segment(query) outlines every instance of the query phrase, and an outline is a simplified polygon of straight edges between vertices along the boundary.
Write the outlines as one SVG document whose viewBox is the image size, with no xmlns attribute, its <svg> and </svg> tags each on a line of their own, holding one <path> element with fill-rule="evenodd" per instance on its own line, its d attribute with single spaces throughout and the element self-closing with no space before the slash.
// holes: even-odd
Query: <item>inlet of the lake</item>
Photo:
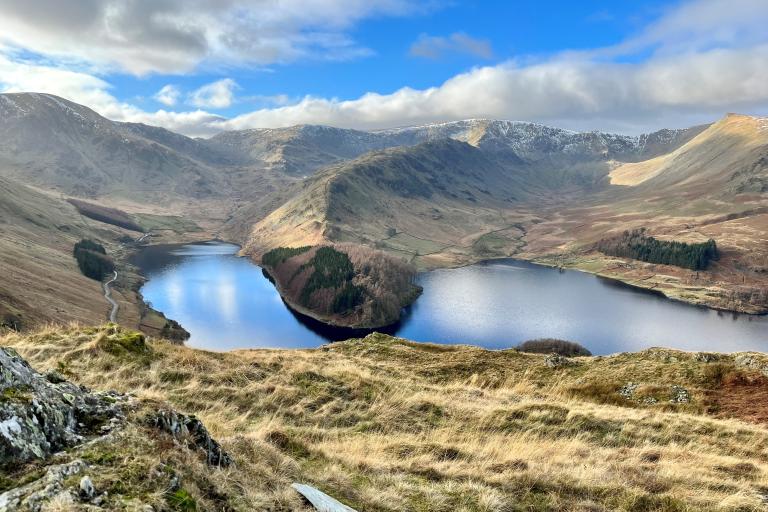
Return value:
<svg viewBox="0 0 768 512">
<path fill-rule="evenodd" d="M 420 274 L 418 280 L 425 293 L 406 311 L 401 322 L 385 331 L 411 340 L 427 342 L 473 344 L 493 349 L 510 348 L 525 340 L 546 337 L 577 341 L 595 354 L 635 351 L 651 347 L 665 347 L 699 351 L 768 351 L 768 317 L 727 313 L 677 302 L 585 273 L 553 269 L 515 260 L 499 260 L 453 269 L 437 270 Z M 364 333 L 329 328 L 292 312 L 257 265 L 245 258 L 236 257 L 238 246 L 217 242 L 181 245 L 149 246 L 133 259 L 148 279 L 140 291 L 145 300 L 168 317 L 178 321 L 191 333 L 189 346 L 220 351 L 242 348 L 287 348 L 316 347 L 329 340 L 344 339 Z"/>
</svg>

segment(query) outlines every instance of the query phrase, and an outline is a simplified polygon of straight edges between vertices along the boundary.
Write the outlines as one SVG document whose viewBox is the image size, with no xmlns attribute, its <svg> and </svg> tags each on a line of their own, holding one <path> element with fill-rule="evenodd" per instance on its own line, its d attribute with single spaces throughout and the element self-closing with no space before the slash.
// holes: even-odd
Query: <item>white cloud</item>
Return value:
<svg viewBox="0 0 768 512">
<path fill-rule="evenodd" d="M 159 102 L 169 107 L 175 106 L 181 94 L 178 88 L 174 85 L 168 84 L 163 87 L 154 95 L 154 99 Z"/>
<path fill-rule="evenodd" d="M 353 99 L 306 97 L 296 100 L 283 96 L 261 96 L 244 91 L 240 102 L 264 106 L 229 120 L 208 112 L 204 108 L 225 108 L 234 101 L 234 82 L 221 81 L 209 84 L 192 94 L 199 109 L 190 112 L 146 111 L 113 98 L 108 82 L 89 73 L 20 61 L 0 53 L 0 89 L 51 92 L 84 104 L 113 119 L 154 124 L 191 135 L 209 135 L 222 130 L 313 123 L 368 129 L 476 117 L 504 118 L 536 121 L 576 129 L 603 129 L 629 133 L 712 121 L 728 111 L 768 114 L 768 32 L 761 29 L 768 21 L 768 2 L 753 0 L 731 0 L 726 4 L 712 0 L 698 0 L 668 11 L 664 16 L 617 46 L 585 52 L 570 52 L 537 61 L 511 60 L 497 65 L 474 68 L 432 88 L 420 89 L 405 87 L 390 94 L 368 93 Z M 336 27 L 348 22 L 348 18 L 340 16 Z"/>
<path fill-rule="evenodd" d="M 446 37 L 438 36 L 431 36 L 423 34 L 415 41 L 408 52 L 413 56 L 434 59 L 440 58 L 447 54 L 454 53 L 460 53 L 467 54 L 486 59 L 492 58 L 493 54 L 490 42 L 484 39 L 476 39 L 462 32 L 456 32 Z"/>
<path fill-rule="evenodd" d="M 239 116 L 218 125 L 224 129 L 283 126 L 304 123 L 315 123 L 367 129 L 477 117 L 531 120 L 582 129 L 624 125 L 630 132 L 659 126 L 660 118 L 697 121 L 710 120 L 728 110 L 748 110 L 768 106 L 768 65 L 768 44 L 754 48 L 734 50 L 715 50 L 678 58 L 660 57 L 641 64 L 618 64 L 569 59 L 553 60 L 528 66 L 510 62 L 496 66 L 480 67 L 454 77 L 439 86 L 421 90 L 404 88 L 387 95 L 369 93 L 357 99 L 345 101 L 308 97 L 293 105 L 261 110 Z"/>
<path fill-rule="evenodd" d="M 240 87 L 237 84 L 234 80 L 228 78 L 219 80 L 201 87 L 190 94 L 189 99 L 189 103 L 197 107 L 221 109 L 231 106 L 234 100 L 234 91 Z"/>
<path fill-rule="evenodd" d="M 405 15 L 425 8 L 406 0 L 223 0 L 34 0 L 3 0 L 0 4 L 0 43 L 50 57 L 93 65 L 103 70 L 114 68 L 134 74 L 189 72 L 199 66 L 262 66 L 277 62 L 287 62 L 302 58 L 343 59 L 369 54 L 345 33 L 356 22 L 365 18 L 383 15 Z"/>
</svg>

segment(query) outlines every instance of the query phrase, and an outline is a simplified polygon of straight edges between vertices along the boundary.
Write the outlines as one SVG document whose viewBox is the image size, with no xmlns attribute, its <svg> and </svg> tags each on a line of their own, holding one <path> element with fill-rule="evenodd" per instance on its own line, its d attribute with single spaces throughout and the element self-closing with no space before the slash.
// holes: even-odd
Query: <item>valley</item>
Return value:
<svg viewBox="0 0 768 512">
<path fill-rule="evenodd" d="M 0 512 L 768 512 L 768 30 L 768 0 L 644 0 L 633 2 L 410 0 L 161 0 L 0 0 Z"/>
<path fill-rule="evenodd" d="M 399 321 L 383 328 L 353 329 L 329 325 L 308 317 L 306 308 L 291 306 L 284 290 L 280 294 L 266 272 L 247 258 L 236 257 L 239 247 L 217 241 L 191 244 L 152 245 L 142 250 L 134 260 L 148 279 L 139 291 L 145 300 L 177 321 L 192 335 L 184 344 L 193 348 L 217 351 L 252 348 L 273 349 L 318 348 L 329 342 L 363 337 L 375 330 L 417 342 L 470 344 L 494 351 L 517 346 L 524 341 L 548 337 L 578 342 L 596 356 L 661 346 L 678 350 L 765 351 L 768 347 L 765 335 L 768 328 L 768 316 L 733 315 L 663 298 L 660 294 L 647 292 L 582 272 L 551 268 L 517 260 L 494 260 L 478 264 L 419 273 L 414 283 L 423 289 L 417 301 L 402 311 Z M 291 294 L 298 301 L 302 294 Z"/>
<path fill-rule="evenodd" d="M 764 119 L 732 114 L 711 125 L 632 136 L 569 131 L 523 122 L 472 120 L 369 132 L 312 126 L 227 132 L 208 139 L 191 139 L 160 128 L 109 121 L 89 109 L 51 95 L 0 94 L 0 175 L 10 191 L 2 196 L 9 230 L 3 233 L 8 261 L 19 262 L 34 253 L 0 285 L 0 303 L 9 316 L 24 312 L 31 327 L 53 320 L 94 321 L 105 317 L 107 305 L 94 284 L 75 274 L 67 245 L 87 236 L 99 239 L 115 253 L 123 270 L 114 290 L 121 307 L 120 322 L 135 327 L 147 316 L 137 291 L 143 278 L 127 262 L 141 236 L 152 244 L 222 239 L 242 245 L 241 254 L 257 262 L 272 248 L 352 243 L 402 258 L 420 270 L 457 267 L 490 259 L 512 257 L 552 266 L 586 271 L 663 293 L 670 298 L 730 311 L 761 313 L 768 311 L 768 199 L 765 192 L 768 133 Z M 694 243 L 715 239 L 721 257 L 704 271 L 607 256 L 595 250 L 600 241 L 640 227 L 658 239 Z M 57 274 L 63 277 L 41 281 L 30 276 Z M 144 326 L 164 321 L 152 316 Z M 45 139 L 44 151 L 35 143 Z"/>
</svg>

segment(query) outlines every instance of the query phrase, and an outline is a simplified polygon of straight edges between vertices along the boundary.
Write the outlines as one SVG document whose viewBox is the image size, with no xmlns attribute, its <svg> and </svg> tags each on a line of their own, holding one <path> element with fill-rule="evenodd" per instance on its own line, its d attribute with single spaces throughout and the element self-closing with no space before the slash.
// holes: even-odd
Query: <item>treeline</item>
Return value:
<svg viewBox="0 0 768 512">
<path fill-rule="evenodd" d="M 114 262 L 107 256 L 105 248 L 100 244 L 92 240 L 84 239 L 74 245 L 73 254 L 82 273 L 89 278 L 101 281 L 105 275 L 112 273 L 115 269 Z"/>
<path fill-rule="evenodd" d="M 629 231 L 625 231 L 621 236 L 604 239 L 597 243 L 596 249 L 607 255 L 634 259 L 647 262 L 671 265 L 694 270 L 702 270 L 707 268 L 711 261 L 718 259 L 718 252 L 716 243 L 713 239 L 700 243 L 689 243 L 659 240 L 645 234 L 645 228 Z"/>
<path fill-rule="evenodd" d="M 261 260 L 263 265 L 271 267 L 277 267 L 278 265 L 283 263 L 290 258 L 306 252 L 312 247 L 310 246 L 301 246 L 303 247 L 293 248 L 281 247 L 273 249 L 263 255 Z"/>
<path fill-rule="evenodd" d="M 311 268 L 312 272 L 302 290 L 301 303 L 308 306 L 313 293 L 322 289 L 329 289 L 340 290 L 334 298 L 332 309 L 334 313 L 339 313 L 353 308 L 357 305 L 353 299 L 362 299 L 362 289 L 357 289 L 351 282 L 355 274 L 353 265 L 347 254 L 339 251 L 329 246 L 319 247 L 309 262 L 299 269 L 300 272 L 305 268 Z M 348 303 L 349 307 L 342 307 Z M 339 298 L 340 294 L 345 297 Z"/>
</svg>

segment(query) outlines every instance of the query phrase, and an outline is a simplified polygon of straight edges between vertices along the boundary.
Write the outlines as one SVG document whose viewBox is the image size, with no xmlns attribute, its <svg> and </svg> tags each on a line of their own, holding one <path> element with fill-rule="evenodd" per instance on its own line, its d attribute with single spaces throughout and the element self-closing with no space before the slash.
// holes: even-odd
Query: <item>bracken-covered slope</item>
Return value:
<svg viewBox="0 0 768 512">
<path fill-rule="evenodd" d="M 761 312 L 768 310 L 768 143 L 768 119 L 739 115 L 728 115 L 674 151 L 646 161 L 621 165 L 611 171 L 609 178 L 612 185 L 593 197 L 550 214 L 545 222 L 530 228 L 525 257 L 548 255 L 548 261 L 587 269 L 641 286 L 655 289 L 682 300 L 728 309 Z M 689 242 L 716 241 L 722 257 L 706 272 L 692 272 L 670 267 L 604 257 L 589 250 L 600 239 L 643 227 L 659 238 Z"/>
<path fill-rule="evenodd" d="M 730 114 L 674 151 L 642 162 L 625 164 L 613 170 L 610 175 L 611 184 L 637 187 L 637 191 L 668 190 L 673 187 L 677 193 L 684 191 L 701 196 L 716 197 L 725 197 L 751 193 L 763 193 L 768 191 L 768 118 L 759 118 L 741 115 Z"/>
</svg>

